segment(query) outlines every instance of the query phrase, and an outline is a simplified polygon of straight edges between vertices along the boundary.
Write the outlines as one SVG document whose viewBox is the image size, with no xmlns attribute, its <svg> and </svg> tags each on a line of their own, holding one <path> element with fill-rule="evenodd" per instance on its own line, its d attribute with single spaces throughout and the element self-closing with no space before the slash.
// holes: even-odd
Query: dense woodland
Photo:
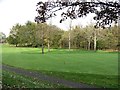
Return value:
<svg viewBox="0 0 120 90">
<path fill-rule="evenodd" d="M 84 27 L 77 26 L 73 27 L 69 30 L 65 31 L 66 30 L 61 30 L 61 29 L 54 25 L 49 25 L 45 23 L 41 23 L 37 24 L 33 22 L 28 21 L 25 25 L 16 24 L 16 25 L 12 27 L 10 33 L 8 38 L 7 36 L 7 42 L 10 44 L 17 45 L 15 46 L 33 47 L 41 47 L 43 42 L 45 48 L 49 47 L 48 48 L 48 49 L 53 48 L 69 48 L 69 44 L 70 46 L 70 48 L 75 49 L 95 50 L 99 50 L 112 49 L 117 50 L 118 46 L 119 46 L 118 41 L 119 34 L 118 33 L 118 26 L 116 25 L 112 26 L 114 27 L 104 29 L 100 28 L 95 29 L 93 25 L 91 25 Z M 42 36 L 44 38 L 44 42 L 42 38 Z"/>
</svg>

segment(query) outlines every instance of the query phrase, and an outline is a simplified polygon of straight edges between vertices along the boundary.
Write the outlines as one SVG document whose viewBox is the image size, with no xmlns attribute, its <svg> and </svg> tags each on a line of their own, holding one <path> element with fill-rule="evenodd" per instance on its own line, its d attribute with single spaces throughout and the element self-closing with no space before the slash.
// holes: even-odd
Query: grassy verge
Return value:
<svg viewBox="0 0 120 90">
<path fill-rule="evenodd" d="M 2 77 L 3 75 L 2 80 L 2 85 L 3 89 L 10 88 L 64 88 L 64 86 L 57 84 L 53 84 L 43 81 L 37 80 L 37 79 L 24 76 L 16 74 L 11 72 L 5 71 L 3 69 Z"/>
<path fill-rule="evenodd" d="M 79 82 L 94 86 L 102 88 L 118 88 L 118 76 L 116 75 L 106 75 L 92 74 L 82 73 L 78 73 L 64 72 L 49 71 L 38 71 L 41 72 L 44 74 L 50 75 L 51 76 L 58 77 L 62 79 L 65 79 L 70 81 Z"/>
</svg>

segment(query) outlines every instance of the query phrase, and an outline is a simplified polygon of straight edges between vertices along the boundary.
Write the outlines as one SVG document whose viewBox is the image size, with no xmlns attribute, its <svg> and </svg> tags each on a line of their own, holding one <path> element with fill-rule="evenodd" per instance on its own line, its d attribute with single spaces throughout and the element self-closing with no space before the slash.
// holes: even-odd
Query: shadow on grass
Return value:
<svg viewBox="0 0 120 90">
<path fill-rule="evenodd" d="M 70 50 L 72 51 L 59 49 L 58 50 L 46 51 L 45 50 L 44 54 L 86 54 L 84 53 L 91 54 L 97 53 L 100 54 L 98 53 L 103 54 L 108 54 L 106 53 L 115 54 L 120 54 L 120 52 L 108 52 L 100 51 L 96 51 L 90 50 L 92 51 L 82 50 Z M 34 50 L 36 51 L 23 51 L 20 53 L 25 54 L 42 54 L 42 51 L 38 50 Z"/>
<path fill-rule="evenodd" d="M 91 53 L 98 53 L 96 51 L 92 51 L 82 50 L 76 50 L 76 49 L 74 50 L 70 50 L 70 51 L 67 49 L 56 49 L 49 51 L 45 50 L 44 53 L 45 54 L 78 54 Z M 20 53 L 25 54 L 41 54 L 43 53 L 39 50 L 33 50 L 35 51 L 32 50 L 30 51 L 23 51 Z"/>
<path fill-rule="evenodd" d="M 83 73 L 79 73 L 65 72 L 50 71 L 41 70 L 43 71 L 39 71 L 37 72 L 41 72 L 41 73 L 56 77 L 57 77 L 71 81 L 78 82 L 90 85 L 96 86 L 102 88 L 118 88 L 118 85 L 120 86 L 120 84 L 118 84 L 118 80 L 118 76 L 116 75 L 105 75 L 95 74 Z"/>
<path fill-rule="evenodd" d="M 26 69 L 29 71 L 33 71 L 41 73 L 43 73 L 43 75 L 48 75 L 53 77 L 57 77 L 62 79 L 75 82 L 79 82 L 85 84 L 99 87 L 100 88 L 118 88 L 119 85 L 120 87 L 120 83 L 118 83 L 118 75 L 108 75 L 94 74 L 90 73 L 92 74 L 88 73 L 80 73 L 66 72 L 51 71 L 47 70 L 34 70 Z"/>
</svg>

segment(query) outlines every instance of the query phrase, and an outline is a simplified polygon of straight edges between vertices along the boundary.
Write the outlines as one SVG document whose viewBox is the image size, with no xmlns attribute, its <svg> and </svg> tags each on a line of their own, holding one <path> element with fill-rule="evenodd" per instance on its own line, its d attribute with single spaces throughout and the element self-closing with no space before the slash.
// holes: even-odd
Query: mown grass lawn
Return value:
<svg viewBox="0 0 120 90">
<path fill-rule="evenodd" d="M 100 87 L 117 87 L 118 85 L 117 74 L 118 76 L 118 53 L 99 52 L 89 51 L 77 50 L 73 50 L 69 51 L 66 49 L 52 49 L 51 52 L 47 52 L 47 49 L 45 49 L 45 53 L 43 56 L 41 53 L 40 48 L 32 48 L 14 47 L 10 47 L 7 45 L 3 45 L 2 48 L 2 62 L 5 64 L 7 64 L 12 66 L 26 69 L 30 70 L 34 70 L 40 72 L 62 78 L 69 80 L 75 81 L 77 82 L 81 82 L 94 85 Z M 51 73 L 52 71 L 52 74 Z"/>
</svg>

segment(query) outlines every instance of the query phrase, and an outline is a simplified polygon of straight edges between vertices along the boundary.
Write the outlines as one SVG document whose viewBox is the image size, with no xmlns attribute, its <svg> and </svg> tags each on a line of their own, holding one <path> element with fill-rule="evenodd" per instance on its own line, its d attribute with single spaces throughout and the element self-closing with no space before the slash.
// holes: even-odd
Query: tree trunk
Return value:
<svg viewBox="0 0 120 90">
<path fill-rule="evenodd" d="M 48 52 L 50 52 L 50 43 L 48 38 Z"/>
<path fill-rule="evenodd" d="M 42 27 L 42 54 L 44 54 L 44 32 Z M 43 26 L 42 26 L 43 27 Z"/>
<path fill-rule="evenodd" d="M 71 48 L 70 36 L 70 31 L 69 33 L 69 52 Z"/>
<path fill-rule="evenodd" d="M 88 39 L 88 50 L 90 50 L 90 43 L 91 45 L 90 39 Z"/>
<path fill-rule="evenodd" d="M 77 48 L 77 44 L 75 40 L 75 47 L 73 48 Z"/>
<path fill-rule="evenodd" d="M 47 29 L 49 35 L 48 36 L 48 52 L 50 52 L 50 32 L 48 28 Z M 52 25 L 52 18 L 51 16 L 50 25 L 51 27 Z"/>
<path fill-rule="evenodd" d="M 60 48 L 62 48 L 62 45 L 63 47 L 61 40 L 60 42 Z"/>
<path fill-rule="evenodd" d="M 71 35 L 70 37 L 71 33 L 70 35 L 71 30 L 72 20 L 70 22 L 69 28 L 70 26 L 69 35 L 69 52 L 71 48 Z"/>
<path fill-rule="evenodd" d="M 17 43 L 16 46 L 17 48 Z"/>
<path fill-rule="evenodd" d="M 94 49 L 96 52 L 96 40 L 97 42 L 96 37 L 96 29 L 94 32 Z"/>
</svg>

